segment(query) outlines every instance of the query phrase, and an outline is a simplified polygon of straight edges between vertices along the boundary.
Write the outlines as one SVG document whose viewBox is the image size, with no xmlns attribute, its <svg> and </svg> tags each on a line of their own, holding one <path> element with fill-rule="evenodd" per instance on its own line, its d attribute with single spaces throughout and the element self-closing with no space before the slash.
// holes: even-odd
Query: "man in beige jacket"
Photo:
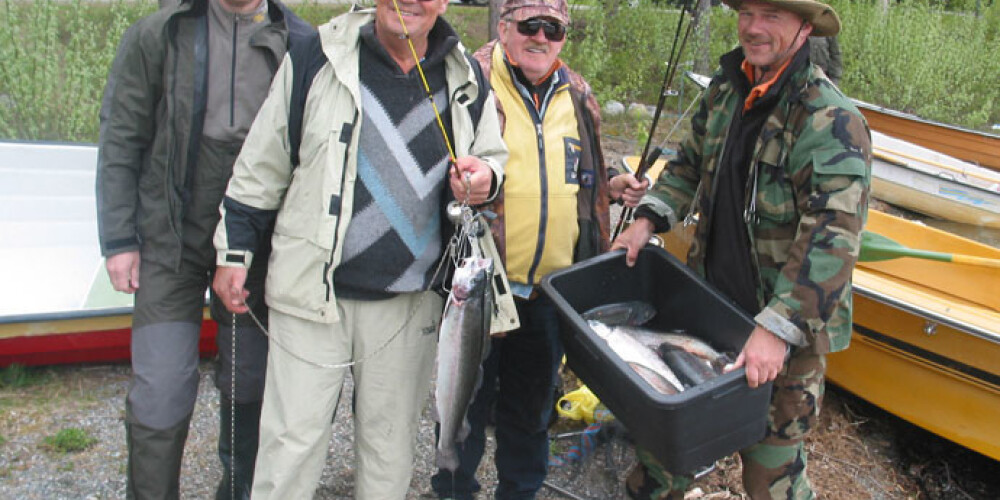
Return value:
<svg viewBox="0 0 1000 500">
<path fill-rule="evenodd" d="M 257 244 L 273 224 L 272 251 L 266 285 L 266 301 L 270 310 L 270 350 L 253 498 L 311 498 L 322 471 L 331 430 L 329 424 L 349 365 L 355 382 L 356 498 L 402 499 L 409 487 L 419 415 L 429 387 L 443 300 L 431 289 L 450 223 L 441 219 L 449 195 L 475 205 L 497 196 L 507 153 L 501 137 L 492 95 L 452 29 L 442 18 L 448 0 L 398 0 L 378 0 L 374 11 L 349 12 L 322 26 L 309 54 L 287 56 L 241 152 L 222 208 L 223 216 L 215 236 L 219 266 L 213 286 L 234 313 L 245 311 L 243 281 Z M 304 97 L 292 101 L 297 61 L 321 61 Z M 293 106 L 302 106 L 301 142 L 297 150 L 298 165 L 293 165 L 288 130 Z"/>
</svg>

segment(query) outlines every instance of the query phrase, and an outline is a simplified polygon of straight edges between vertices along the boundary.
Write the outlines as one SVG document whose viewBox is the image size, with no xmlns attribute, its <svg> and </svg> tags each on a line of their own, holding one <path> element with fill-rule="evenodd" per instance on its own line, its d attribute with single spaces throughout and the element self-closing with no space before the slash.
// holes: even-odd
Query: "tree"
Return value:
<svg viewBox="0 0 1000 500">
<path fill-rule="evenodd" d="M 489 11 L 488 24 L 489 40 L 499 39 L 499 35 L 497 27 L 500 19 L 501 11 L 503 0 L 489 0 Z"/>
</svg>

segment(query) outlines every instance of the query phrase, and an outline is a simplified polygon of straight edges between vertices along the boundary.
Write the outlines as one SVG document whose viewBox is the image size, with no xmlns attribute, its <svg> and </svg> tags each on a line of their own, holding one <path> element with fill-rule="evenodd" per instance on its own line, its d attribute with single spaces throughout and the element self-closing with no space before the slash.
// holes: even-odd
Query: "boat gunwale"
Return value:
<svg viewBox="0 0 1000 500">
<path fill-rule="evenodd" d="M 851 100 L 857 107 L 866 109 L 877 112 L 897 118 L 904 119 L 938 127 L 949 129 L 958 132 L 962 132 L 977 135 L 987 139 L 1000 141 L 1000 135 L 992 134 L 988 132 L 932 120 L 908 113 L 860 100 L 852 97 Z"/>
<path fill-rule="evenodd" d="M 976 337 L 992 343 L 1000 345 L 1000 333 L 989 330 L 982 327 L 953 319 L 939 313 L 909 302 L 874 290 L 865 285 L 852 284 L 853 291 L 867 298 L 937 323 L 953 329 Z"/>
<path fill-rule="evenodd" d="M 120 306 L 115 307 L 72 310 L 8 315 L 0 316 L 0 325 L 23 323 L 34 323 L 58 321 L 64 321 L 132 315 L 133 311 L 133 306 Z"/>
</svg>

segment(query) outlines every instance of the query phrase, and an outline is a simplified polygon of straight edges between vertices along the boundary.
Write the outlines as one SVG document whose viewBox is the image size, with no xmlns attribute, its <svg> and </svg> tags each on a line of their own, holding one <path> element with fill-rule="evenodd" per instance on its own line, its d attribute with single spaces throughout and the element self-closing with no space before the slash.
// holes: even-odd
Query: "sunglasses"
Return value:
<svg viewBox="0 0 1000 500">
<path fill-rule="evenodd" d="M 565 26 L 557 22 L 552 22 L 537 18 L 534 18 L 523 21 L 517 22 L 517 31 L 521 34 L 530 37 L 536 35 L 540 29 L 543 30 L 545 38 L 550 41 L 555 42 L 562 41 L 565 37 L 567 30 Z"/>
</svg>

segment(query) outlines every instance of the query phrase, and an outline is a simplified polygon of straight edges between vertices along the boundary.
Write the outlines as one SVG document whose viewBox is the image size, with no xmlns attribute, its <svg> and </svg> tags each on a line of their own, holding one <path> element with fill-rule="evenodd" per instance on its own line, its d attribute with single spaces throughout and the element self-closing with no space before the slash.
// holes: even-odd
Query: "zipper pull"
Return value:
<svg viewBox="0 0 1000 500">
<path fill-rule="evenodd" d="M 758 177 L 759 169 L 753 168 L 752 174 L 753 176 L 753 182 L 752 187 L 747 205 L 744 211 L 744 222 L 747 224 L 757 225 L 760 221 L 757 211 L 756 202 L 758 182 Z"/>
<path fill-rule="evenodd" d="M 700 180 L 693 197 L 688 212 L 683 221 L 683 227 L 688 227 L 698 222 L 697 204 L 698 204 L 703 188 L 704 182 Z"/>
</svg>

